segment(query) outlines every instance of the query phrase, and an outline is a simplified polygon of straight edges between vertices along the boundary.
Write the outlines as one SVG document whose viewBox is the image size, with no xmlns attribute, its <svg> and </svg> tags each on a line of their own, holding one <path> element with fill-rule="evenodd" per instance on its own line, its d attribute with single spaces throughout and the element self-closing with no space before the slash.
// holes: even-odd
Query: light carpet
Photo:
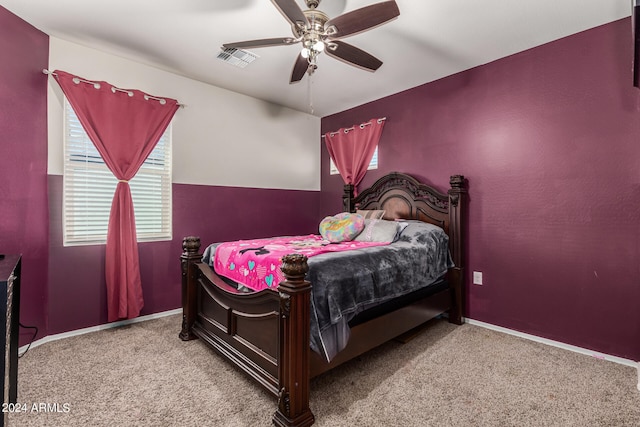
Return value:
<svg viewBox="0 0 640 427">
<path fill-rule="evenodd" d="M 637 374 L 634 368 L 553 347 L 472 325 L 454 326 L 443 320 L 433 320 L 415 338 L 406 344 L 392 341 L 313 380 L 311 386 L 311 408 L 315 415 L 317 426 L 519 426 L 640 426 L 640 392 L 636 390 Z M 25 411 L 8 413 L 9 426 L 270 426 L 276 400 L 198 340 L 183 343 L 178 337 L 181 315 L 167 317 L 51 342 L 32 349 L 19 362 L 18 402 Z"/>
</svg>

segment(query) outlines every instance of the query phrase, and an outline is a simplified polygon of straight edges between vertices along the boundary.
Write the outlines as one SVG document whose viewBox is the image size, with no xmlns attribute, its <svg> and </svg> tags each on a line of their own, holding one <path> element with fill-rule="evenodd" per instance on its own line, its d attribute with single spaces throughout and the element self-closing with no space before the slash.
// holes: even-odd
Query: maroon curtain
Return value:
<svg viewBox="0 0 640 427">
<path fill-rule="evenodd" d="M 350 128 L 342 128 L 334 132 L 329 132 L 325 134 L 325 141 L 329 153 L 341 176 L 346 184 L 352 184 L 354 187 L 354 193 L 357 194 L 357 186 L 361 181 L 365 175 L 379 141 L 385 121 L 384 119 L 371 119 L 369 122 L 354 126 Z"/>
<path fill-rule="evenodd" d="M 175 99 L 151 97 L 141 91 L 119 89 L 106 82 L 91 82 L 57 69 L 53 74 L 78 117 L 83 127 L 113 174 L 119 181 L 116 188 L 110 213 L 107 238 L 105 267 L 107 292 L 108 321 L 137 317 L 144 305 L 140 274 L 134 210 L 128 181 L 133 178 L 161 137 L 179 106 Z"/>
</svg>

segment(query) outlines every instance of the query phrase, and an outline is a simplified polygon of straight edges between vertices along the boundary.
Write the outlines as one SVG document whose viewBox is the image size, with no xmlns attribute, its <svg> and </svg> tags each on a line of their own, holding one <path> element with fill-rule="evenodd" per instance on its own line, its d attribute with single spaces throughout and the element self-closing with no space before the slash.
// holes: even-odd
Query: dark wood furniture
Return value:
<svg viewBox="0 0 640 427">
<path fill-rule="evenodd" d="M 0 331 L 2 347 L 4 350 L 0 359 L 0 374 L 1 380 L 0 384 L 3 396 L 2 402 L 5 404 L 17 402 L 17 385 L 19 322 L 21 255 L 5 255 L 0 261 L 0 321 L 5 325 Z M 7 425 L 6 411 L 0 419 L 0 426 Z"/>
<path fill-rule="evenodd" d="M 182 268 L 182 296 L 183 312 L 182 329 L 179 336 L 183 341 L 199 338 L 259 383 L 278 399 L 277 409 L 273 417 L 274 424 L 280 426 L 310 426 L 315 420 L 309 406 L 310 379 L 385 342 L 398 336 L 444 313 L 448 313 L 450 323 L 462 324 L 464 277 L 464 222 L 463 218 L 466 190 L 464 177 L 459 175 L 451 176 L 449 193 L 444 194 L 430 186 L 420 183 L 412 177 L 401 173 L 392 173 L 379 179 L 373 186 L 354 197 L 352 186 L 346 186 L 343 198 L 345 209 L 352 212 L 356 209 L 385 209 L 387 219 L 416 219 L 443 227 L 449 236 L 450 251 L 456 266 L 447 272 L 447 288 L 434 294 L 414 301 L 361 323 L 355 322 L 363 313 L 352 320 L 351 335 L 347 346 L 328 364 L 322 357 L 311 351 L 309 346 L 310 296 L 312 285 L 304 279 L 308 269 L 306 256 L 295 254 L 284 257 L 282 267 L 286 280 L 279 285 L 277 292 L 270 290 L 252 293 L 241 293 L 228 285 L 207 265 L 201 262 L 200 241 L 198 237 L 185 237 L 183 241 Z"/>
</svg>

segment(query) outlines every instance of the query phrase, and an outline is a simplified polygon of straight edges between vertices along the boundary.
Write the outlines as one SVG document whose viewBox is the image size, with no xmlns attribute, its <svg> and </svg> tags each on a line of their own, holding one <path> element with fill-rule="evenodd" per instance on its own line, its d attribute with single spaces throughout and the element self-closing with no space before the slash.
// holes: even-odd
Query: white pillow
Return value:
<svg viewBox="0 0 640 427">
<path fill-rule="evenodd" d="M 385 242 L 390 243 L 395 241 L 401 226 L 400 222 L 377 219 L 365 219 L 365 226 L 361 233 L 356 236 L 354 240 L 362 242 Z"/>
</svg>

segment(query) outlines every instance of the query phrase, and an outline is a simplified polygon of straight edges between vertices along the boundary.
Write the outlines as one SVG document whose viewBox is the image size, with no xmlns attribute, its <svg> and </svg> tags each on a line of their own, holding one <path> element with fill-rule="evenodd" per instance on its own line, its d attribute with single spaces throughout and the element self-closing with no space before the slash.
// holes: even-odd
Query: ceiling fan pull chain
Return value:
<svg viewBox="0 0 640 427">
<path fill-rule="evenodd" d="M 313 81 L 312 75 L 310 75 L 307 81 L 308 81 L 308 96 L 309 102 L 310 114 L 313 114 L 314 112 L 312 94 L 312 79 Z"/>
</svg>

